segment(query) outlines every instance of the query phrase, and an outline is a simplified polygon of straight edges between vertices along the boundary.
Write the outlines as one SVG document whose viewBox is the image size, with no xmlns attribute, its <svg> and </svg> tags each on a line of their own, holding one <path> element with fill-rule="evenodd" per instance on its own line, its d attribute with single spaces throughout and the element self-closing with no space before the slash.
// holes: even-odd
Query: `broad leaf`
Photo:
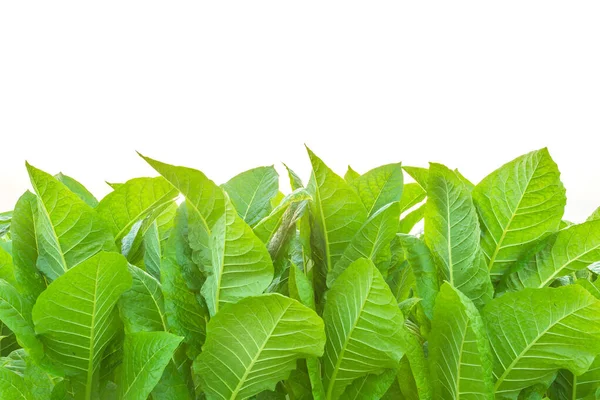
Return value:
<svg viewBox="0 0 600 400">
<path fill-rule="evenodd" d="M 425 199 L 426 195 L 426 191 L 417 183 L 409 183 L 404 185 L 402 196 L 400 202 L 401 210 L 401 214 L 407 211 Z"/>
<path fill-rule="evenodd" d="M 554 400 L 575 400 L 582 399 L 593 400 L 597 399 L 600 392 L 600 357 L 596 357 L 589 369 L 583 375 L 575 376 L 569 370 L 560 370 L 549 391 L 550 398 Z"/>
<path fill-rule="evenodd" d="M 161 264 L 161 280 L 165 311 L 169 328 L 171 332 L 184 337 L 184 341 L 188 348 L 187 352 L 190 358 L 195 358 L 200 352 L 206 336 L 206 323 L 208 319 L 208 311 L 204 304 L 199 302 L 200 297 L 199 292 L 203 280 L 197 267 L 193 262 L 191 251 L 187 243 L 187 217 L 185 204 L 182 204 L 178 210 L 174 228 L 165 247 L 165 255 Z"/>
<path fill-rule="evenodd" d="M 287 378 L 290 371 L 296 367 L 296 360 L 300 358 L 322 356 L 325 341 L 323 323 L 315 312 L 296 301 L 278 294 L 267 294 L 259 296 L 245 298 L 239 302 L 225 307 L 211 319 L 207 327 L 207 340 L 202 352 L 194 363 L 194 370 L 201 388 L 206 392 L 208 399 L 230 399 L 247 398 L 265 390 L 273 390 L 278 381 Z"/>
<path fill-rule="evenodd" d="M 323 317 L 325 321 L 327 340 L 324 359 L 324 382 L 327 400 L 340 398 L 347 386 L 357 379 L 369 374 L 380 374 L 386 369 L 396 369 L 404 353 L 403 326 L 403 317 L 395 299 L 380 273 L 370 260 L 360 259 L 352 264 L 338 278 L 328 293 Z"/>
<path fill-rule="evenodd" d="M 32 313 L 36 332 L 43 343 L 46 356 L 67 374 L 82 384 L 86 394 L 81 393 L 81 398 L 90 399 L 92 395 L 93 377 L 99 366 L 103 351 L 117 332 L 118 316 L 112 312 L 121 294 L 131 286 L 131 277 L 127 269 L 127 262 L 121 254 L 102 252 L 72 268 L 56 280 L 39 296 Z"/>
<path fill-rule="evenodd" d="M 355 235 L 327 278 L 328 286 L 331 286 L 336 278 L 352 263 L 360 258 L 366 258 L 371 260 L 382 273 L 386 273 L 391 259 L 390 246 L 391 241 L 395 238 L 399 223 L 400 207 L 398 202 L 387 204 L 380 209 L 368 219 Z"/>
<path fill-rule="evenodd" d="M 425 242 L 431 250 L 439 272 L 443 278 L 470 298 L 478 305 L 484 304 L 491 298 L 492 292 L 491 284 L 485 265 L 479 262 L 479 249 L 480 231 L 477 215 L 468 189 L 455 173 L 443 165 L 431 163 L 429 172 L 428 195 L 425 217 Z"/>
<path fill-rule="evenodd" d="M 398 232 L 400 233 L 409 234 L 420 221 L 422 221 L 425 215 L 426 208 L 426 204 L 421 205 L 404 216 L 400 221 Z"/>
<path fill-rule="evenodd" d="M 245 297 L 261 294 L 269 285 L 273 278 L 273 264 L 265 246 L 252 230 L 238 215 L 236 211 L 228 201 L 223 216 L 214 226 L 210 242 L 212 251 L 212 262 L 208 277 L 202 289 L 202 293 L 212 317 L 224 304 L 234 303 Z"/>
<path fill-rule="evenodd" d="M 124 236 L 128 234 L 135 223 L 142 220 L 158 207 L 162 206 L 176 197 L 177 192 L 168 181 L 161 177 L 154 178 L 138 178 L 132 179 L 121 185 L 115 190 L 102 199 L 96 208 L 100 216 L 107 221 L 116 240 L 120 241 Z"/>
<path fill-rule="evenodd" d="M 103 250 L 109 251 L 115 249 L 112 236 L 105 222 L 97 215 L 95 211 L 62 183 L 50 175 L 28 164 L 27 167 L 32 184 L 38 196 L 37 216 L 35 228 L 39 255 L 37 262 L 37 266 L 50 280 L 54 280 L 69 269 Z"/>
<path fill-rule="evenodd" d="M 362 175 L 356 171 L 349 165 L 348 166 L 347 170 L 344 176 L 344 180 L 350 184 L 353 184 L 355 180 L 356 180 Z"/>
<path fill-rule="evenodd" d="M 174 186 L 179 192 L 185 196 L 188 207 L 189 229 L 189 243 L 195 253 L 195 259 L 202 264 L 208 266 L 211 258 L 210 254 L 209 241 L 213 225 L 219 220 L 225 211 L 225 194 L 221 188 L 200 171 L 190 168 L 170 165 L 142 156 L 151 166 Z"/>
<path fill-rule="evenodd" d="M 435 305 L 431 334 L 429 338 L 429 359 L 435 399 L 493 399 L 492 364 L 492 356 L 482 318 L 472 302 L 465 296 L 447 283 L 443 283 Z"/>
<path fill-rule="evenodd" d="M 594 220 L 568 227 L 559 231 L 554 239 L 550 241 L 546 247 L 534 255 L 524 267 L 507 278 L 507 285 L 510 290 L 519 290 L 525 287 L 543 287 L 548 286 L 557 278 L 584 269 L 589 265 L 600 260 L 600 220 Z"/>
<path fill-rule="evenodd" d="M 483 179 L 473 190 L 473 198 L 480 216 L 482 233 L 482 246 L 488 268 L 494 280 L 506 272 L 519 258 L 533 242 L 558 229 L 563 214 L 566 201 L 565 190 L 560 180 L 560 173 L 557 166 L 545 148 L 522 156 L 506 164 Z"/>
<path fill-rule="evenodd" d="M 600 207 L 599 207 L 588 217 L 587 221 L 590 221 L 600 219 Z"/>
<path fill-rule="evenodd" d="M 98 201 L 92 193 L 79 182 L 73 178 L 62 173 L 58 173 L 55 177 L 57 179 L 61 182 L 70 190 L 75 194 L 82 200 L 87 204 L 92 207 L 96 207 L 98 205 Z"/>
<path fill-rule="evenodd" d="M 183 338 L 171 334 L 166 332 L 140 332 L 127 335 L 125 339 L 123 351 L 123 362 L 118 384 L 119 390 L 119 399 L 126 400 L 145 400 L 161 378 L 163 371 L 171 359 L 174 352 Z"/>
<path fill-rule="evenodd" d="M 312 165 L 312 174 L 308 186 L 308 190 L 313 199 L 311 203 L 310 214 L 312 224 L 310 233 L 314 260 L 316 264 L 315 288 L 320 291 L 324 289 L 327 276 L 334 266 L 341 258 L 346 248 L 356 233 L 367 219 L 367 211 L 358 195 L 350 185 L 331 170 L 311 151 L 307 149 Z"/>
<path fill-rule="evenodd" d="M 433 308 L 439 289 L 439 282 L 437 273 L 431 253 L 429 249 L 422 240 L 414 236 L 403 234 L 398 234 L 398 239 L 408 263 L 415 277 L 416 296 L 420 298 L 424 311 L 430 320 L 433 318 Z"/>
<path fill-rule="evenodd" d="M 400 200 L 403 190 L 403 176 L 401 164 L 388 164 L 375 168 L 356 178 L 349 183 L 356 189 L 366 209 L 369 217 L 386 205 Z"/>
<path fill-rule="evenodd" d="M 8 327 L 12 333 L 14 333 L 19 344 L 29 352 L 33 356 L 40 360 L 43 354 L 42 345 L 36 337 L 32 317 L 32 311 L 34 304 L 30 299 L 18 292 L 16 288 L 11 285 L 6 281 L 0 279 L 0 321 Z"/>
<path fill-rule="evenodd" d="M 164 307 L 164 301 L 160 283 L 156 279 L 139 268 L 129 265 L 129 271 L 132 276 L 132 284 L 131 288 L 122 294 L 119 303 L 119 311 L 127 333 L 133 333 L 143 331 L 167 331 L 168 329 Z"/>
<path fill-rule="evenodd" d="M 428 190 L 429 174 L 429 170 L 426 168 L 420 167 L 404 166 L 403 168 L 424 190 Z"/>
<path fill-rule="evenodd" d="M 516 399 L 521 389 L 538 384 L 549 384 L 559 369 L 568 369 L 576 375 L 581 375 L 589 368 L 594 359 L 600 352 L 600 302 L 577 284 L 558 288 L 528 289 L 513 293 L 508 293 L 490 302 L 483 311 L 483 315 L 495 359 L 494 370 L 496 399 Z"/>
<path fill-rule="evenodd" d="M 4 367 L 0 367 L 0 398 L 14 400 L 35 400 L 31 391 L 31 389 L 27 384 L 24 378 L 16 373 Z"/>
<path fill-rule="evenodd" d="M 232 203 L 240 216 L 248 225 L 253 226 L 270 213 L 271 209 L 270 201 L 279 192 L 279 177 L 273 166 L 255 168 L 241 173 L 230 179 L 227 183 L 223 184 L 223 188 L 228 194 Z"/>
<path fill-rule="evenodd" d="M 354 380 L 352 384 L 346 388 L 342 398 L 349 400 L 378 400 L 382 398 L 396 379 L 397 371 L 393 369 L 389 369 L 379 374 L 371 374 Z"/>
</svg>

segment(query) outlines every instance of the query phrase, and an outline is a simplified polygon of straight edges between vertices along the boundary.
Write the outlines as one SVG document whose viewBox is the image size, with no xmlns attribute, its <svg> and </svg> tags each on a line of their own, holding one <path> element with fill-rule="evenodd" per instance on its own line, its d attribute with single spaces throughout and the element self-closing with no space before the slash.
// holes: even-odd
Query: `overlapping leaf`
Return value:
<svg viewBox="0 0 600 400">
<path fill-rule="evenodd" d="M 404 352 L 403 327 L 403 315 L 398 307 L 395 299 L 380 273 L 370 260 L 361 259 L 356 261 L 341 274 L 329 291 L 323 316 L 325 323 L 327 338 L 324 359 L 324 382 L 327 400 L 338 399 L 353 381 L 366 375 L 382 373 L 386 369 L 396 369 Z"/>
<path fill-rule="evenodd" d="M 224 307 L 207 325 L 207 340 L 202 352 L 193 364 L 201 388 L 206 392 L 208 398 L 232 399 L 247 398 L 265 390 L 274 390 L 276 383 L 287 377 L 290 371 L 296 367 L 296 360 L 300 358 L 322 356 L 325 341 L 323 323 L 315 312 L 296 301 L 278 294 L 268 294 L 260 296 L 248 297 L 235 304 Z"/>
<path fill-rule="evenodd" d="M 481 181 L 473 190 L 473 198 L 480 216 L 482 233 L 482 246 L 490 274 L 497 279 L 506 272 L 533 243 L 549 233 L 558 230 L 566 201 L 565 190 L 560 180 L 560 173 L 557 166 L 550 156 L 547 149 L 541 149 L 517 158 L 493 172 Z"/>
</svg>

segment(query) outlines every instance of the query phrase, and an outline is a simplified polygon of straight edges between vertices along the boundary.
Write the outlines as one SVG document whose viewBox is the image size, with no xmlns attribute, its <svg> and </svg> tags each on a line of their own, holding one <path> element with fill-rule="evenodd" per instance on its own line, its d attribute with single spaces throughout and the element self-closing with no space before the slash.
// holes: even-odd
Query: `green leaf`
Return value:
<svg viewBox="0 0 600 400">
<path fill-rule="evenodd" d="M 397 370 L 390 369 L 378 374 L 371 374 L 354 380 L 351 385 L 347 387 L 343 395 L 343 398 L 349 400 L 378 400 L 382 398 L 396 379 Z"/>
<path fill-rule="evenodd" d="M 403 190 L 403 176 L 401 164 L 389 164 L 378 167 L 371 170 L 353 180 L 351 184 L 357 191 L 366 209 L 369 217 L 384 206 L 391 203 L 400 201 Z"/>
<path fill-rule="evenodd" d="M 151 394 L 152 400 L 192 400 L 195 396 L 193 392 L 193 385 L 191 377 L 191 362 L 185 354 L 178 355 L 182 346 L 176 351 L 172 361 L 168 363 L 158 383 L 154 388 Z M 173 360 L 185 357 L 183 364 L 177 365 Z"/>
<path fill-rule="evenodd" d="M 300 177 L 290 168 L 284 163 L 283 165 L 285 166 L 286 170 L 287 170 L 291 188 L 295 191 L 296 190 L 304 187 L 304 185 Z"/>
<path fill-rule="evenodd" d="M 426 193 L 422 186 L 417 183 L 409 183 L 404 185 L 401 200 L 400 198 L 401 214 L 407 211 L 425 199 Z"/>
<path fill-rule="evenodd" d="M 361 175 L 353 169 L 352 168 L 349 164 L 346 172 L 344 176 L 344 180 L 350 184 L 353 184 L 355 180 L 357 180 Z"/>
<path fill-rule="evenodd" d="M 98 201 L 92 193 L 87 190 L 87 188 L 79 182 L 73 178 L 69 176 L 65 175 L 61 172 L 54 176 L 61 182 L 70 190 L 75 194 L 82 200 L 87 204 L 92 207 L 96 207 L 98 205 Z"/>
<path fill-rule="evenodd" d="M 316 265 L 315 288 L 319 293 L 324 290 L 327 275 L 341 258 L 346 248 L 352 239 L 367 219 L 367 211 L 357 193 L 340 177 L 331 170 L 311 151 L 307 149 L 312 165 L 312 174 L 308 186 L 308 190 L 313 199 L 310 206 L 311 228 L 311 239 L 313 258 Z"/>
<path fill-rule="evenodd" d="M 325 323 L 327 338 L 324 360 L 324 382 L 327 400 L 338 399 L 353 381 L 366 375 L 382 373 L 386 369 L 396 369 L 404 352 L 404 342 L 402 333 L 403 317 L 395 299 L 380 273 L 370 260 L 361 259 L 354 262 L 339 276 L 328 293 L 323 316 Z"/>
<path fill-rule="evenodd" d="M 270 200 L 279 192 L 279 177 L 273 166 L 255 168 L 241 173 L 232 178 L 226 183 L 222 185 L 223 189 L 228 193 L 232 203 L 240 216 L 248 225 L 253 226 L 270 213 L 271 209 Z"/>
<path fill-rule="evenodd" d="M 126 334 L 144 331 L 167 331 L 168 329 L 164 307 L 164 301 L 160 283 L 153 277 L 137 267 L 129 265 L 129 271 L 132 276 L 132 284 L 131 288 L 122 294 L 118 304 L 120 315 L 124 325 Z"/>
<path fill-rule="evenodd" d="M 408 234 L 412 231 L 416 224 L 420 222 L 424 218 L 426 209 L 426 204 L 423 204 L 403 217 L 400 221 L 398 232 L 404 234 Z"/>
<path fill-rule="evenodd" d="M 35 228 L 35 222 L 34 217 L 37 213 L 37 197 L 27 190 L 18 200 L 15 206 L 11 223 L 11 235 L 13 240 L 12 253 L 14 268 L 15 278 L 22 293 L 30 300 L 34 302 L 37 297 L 46 287 L 46 281 L 36 267 L 38 255 L 38 251 Z"/>
<path fill-rule="evenodd" d="M 19 349 L 14 351 L 7 357 L 0 358 L 0 366 L 10 370 L 23 378 L 32 395 L 32 399 L 41 400 L 50 399 L 54 386 L 54 380 L 61 379 L 49 374 L 36 364 L 24 349 Z M 0 389 L 0 399 L 2 394 Z"/>
<path fill-rule="evenodd" d="M 600 357 L 596 357 L 588 370 L 583 375 L 575 376 L 569 370 L 560 370 L 549 391 L 550 398 L 554 400 L 570 400 L 585 399 L 594 400 L 598 397 L 597 393 L 600 393 Z"/>
<path fill-rule="evenodd" d="M 519 290 L 526 287 L 543 287 L 548 286 L 557 278 L 584 269 L 589 265 L 600 260 L 600 219 L 570 226 L 557 232 L 555 239 L 550 241 L 546 247 L 532 257 L 523 268 L 507 277 L 507 285 L 510 290 Z"/>
<path fill-rule="evenodd" d="M 492 286 L 485 265 L 479 262 L 480 247 L 479 249 L 480 230 L 476 211 L 469 191 L 455 173 L 443 165 L 431 163 L 429 172 L 428 195 L 425 216 L 425 242 L 431 250 L 439 272 L 443 278 L 470 298 L 479 306 L 486 303 L 492 297 Z"/>
<path fill-rule="evenodd" d="M 600 219 L 600 207 L 599 207 L 588 217 L 587 221 L 590 221 Z"/>
<path fill-rule="evenodd" d="M 11 285 L 16 286 L 16 282 L 15 277 L 14 268 L 11 255 L 7 251 L 0 247 L 0 279 L 8 281 Z"/>
<path fill-rule="evenodd" d="M 299 213 L 302 207 L 301 204 L 312 198 L 305 189 L 301 188 L 287 195 L 282 201 L 271 213 L 256 224 L 253 228 L 254 233 L 265 243 L 268 243 L 276 234 L 282 225 L 283 222 L 288 220 L 286 213 L 294 215 Z M 295 219 L 290 217 L 288 223 L 294 223 Z"/>
<path fill-rule="evenodd" d="M 290 267 L 289 276 L 289 281 L 288 285 L 289 289 L 290 297 L 298 301 L 304 305 L 312 309 L 316 309 L 314 297 L 314 290 L 311 281 L 307 277 L 304 272 L 300 270 L 297 266 L 292 264 Z"/>
<path fill-rule="evenodd" d="M 25 296 L 20 294 L 14 287 L 7 282 L 0 279 L 0 321 L 8 327 L 16 336 L 18 343 L 37 359 L 41 359 L 43 352 L 42 345 L 36 337 L 32 317 L 33 302 Z"/>
<path fill-rule="evenodd" d="M 473 190 L 473 199 L 478 210 L 481 222 L 482 236 L 481 244 L 492 279 L 496 280 L 510 268 L 526 250 L 528 246 L 548 234 L 557 230 L 563 214 L 566 201 L 565 190 L 560 180 L 560 173 L 557 166 L 550 156 L 546 148 L 524 155 L 504 165 L 483 179 Z"/>
<path fill-rule="evenodd" d="M 334 266 L 327 278 L 327 283 L 330 287 L 336 278 L 351 264 L 360 258 L 366 258 L 371 260 L 382 273 L 386 273 L 391 259 L 390 246 L 391 241 L 395 238 L 399 223 L 400 207 L 398 202 L 394 202 L 385 205 L 369 218 L 354 236 L 339 260 Z"/>
<path fill-rule="evenodd" d="M 296 367 L 296 360 L 300 358 L 322 356 L 325 339 L 323 322 L 315 312 L 292 299 L 274 293 L 246 298 L 236 303 L 225 307 L 211 319 L 207 327 L 207 340 L 202 352 L 194 362 L 194 371 L 197 376 L 200 386 L 206 393 L 208 399 L 218 398 L 227 399 L 247 398 L 265 390 L 274 390 L 277 382 L 288 377 L 290 371 Z"/>
<path fill-rule="evenodd" d="M 429 339 L 429 358 L 435 399 L 452 399 L 470 398 L 493 399 L 492 364 L 492 356 L 482 318 L 472 302 L 459 291 L 445 282 L 441 288 L 435 305 L 432 329 Z"/>
<path fill-rule="evenodd" d="M 404 397 L 408 399 L 423 400 L 431 400 L 433 395 L 433 383 L 431 380 L 427 359 L 426 360 L 423 346 L 418 338 L 412 334 L 406 334 L 406 356 L 401 360 L 400 367 L 398 372 L 397 379 L 400 384 L 400 389 Z"/>
<path fill-rule="evenodd" d="M 10 230 L 12 215 L 12 211 L 7 211 L 9 212 L 4 212 L 0 213 L 0 238 L 1 238 L 7 234 Z"/>
<path fill-rule="evenodd" d="M 425 313 L 429 319 L 433 319 L 433 308 L 439 289 L 439 283 L 437 273 L 433 259 L 430 251 L 423 241 L 412 235 L 398 234 L 398 239 L 403 250 L 407 261 L 415 277 L 416 294 L 420 299 Z"/>
<path fill-rule="evenodd" d="M 0 398 L 14 400 L 34 400 L 34 398 L 30 388 L 23 377 L 8 369 L 0 366 Z"/>
<path fill-rule="evenodd" d="M 213 226 L 222 216 L 225 211 L 225 194 L 223 190 L 201 172 L 190 168 L 169 165 L 140 155 L 145 160 L 160 174 L 185 196 L 188 210 L 189 228 L 189 243 L 194 251 L 194 257 L 197 262 L 208 267 L 211 259 L 211 250 L 209 246 L 209 240 Z"/>
<path fill-rule="evenodd" d="M 115 240 L 119 241 L 130 232 L 135 223 L 145 218 L 157 208 L 169 202 L 177 196 L 177 192 L 169 182 L 160 176 L 155 178 L 138 178 L 132 179 L 121 185 L 116 189 L 101 200 L 96 209 L 98 213 L 103 219 L 107 221 L 114 236 Z"/>
<path fill-rule="evenodd" d="M 187 216 L 185 204 L 182 204 L 178 211 L 173 231 L 169 238 L 165 248 L 165 255 L 161 264 L 161 280 L 165 311 L 169 328 L 171 332 L 184 337 L 184 341 L 188 347 L 188 355 L 193 359 L 200 353 L 206 334 L 206 323 L 208 319 L 208 311 L 205 306 L 197 301 L 200 297 L 198 292 L 191 291 L 194 289 L 199 290 L 204 278 L 197 276 L 201 273 L 191 259 L 191 250 L 188 246 L 186 237 L 187 231 Z"/>
<path fill-rule="evenodd" d="M 55 279 L 60 276 L 70 268 L 86 260 L 98 252 L 114 250 L 113 238 L 105 222 L 98 216 L 94 210 L 54 177 L 28 164 L 27 167 L 32 184 L 38 196 L 36 228 L 36 233 L 39 255 L 37 262 L 37 268 L 51 280 Z"/>
<path fill-rule="evenodd" d="M 94 374 L 99 366 L 103 351 L 118 331 L 118 316 L 112 312 L 121 294 L 131 286 L 133 280 L 127 269 L 127 263 L 124 257 L 116 253 L 101 252 L 69 270 L 55 281 L 39 296 L 32 313 L 36 332 L 43 343 L 46 356 L 68 375 L 73 377 L 85 387 L 85 399 L 91 399 Z"/>
<path fill-rule="evenodd" d="M 403 168 L 424 190 L 428 190 L 429 175 L 429 171 L 427 168 L 419 167 L 404 166 Z"/>
<path fill-rule="evenodd" d="M 212 258 L 212 263 L 209 275 L 202 289 L 202 293 L 212 317 L 225 303 L 234 303 L 245 297 L 261 294 L 269 285 L 273 278 L 273 265 L 266 247 L 247 224 L 239 217 L 231 204 L 227 202 L 225 214 L 214 226 L 211 238 Z"/>
<path fill-rule="evenodd" d="M 127 335 L 124 344 L 124 353 L 119 382 L 119 399 L 126 400 L 145 400 L 159 381 L 165 368 L 171 359 L 182 338 L 166 332 L 140 332 Z"/>
<path fill-rule="evenodd" d="M 509 293 L 495 299 L 484 308 L 483 315 L 495 359 L 494 370 L 496 399 L 516 399 L 520 390 L 538 383 L 545 384 L 553 380 L 558 369 L 568 369 L 577 375 L 583 374 L 590 366 L 594 359 L 600 352 L 600 302 L 577 284 L 558 288 L 526 289 L 519 292 Z"/>
</svg>

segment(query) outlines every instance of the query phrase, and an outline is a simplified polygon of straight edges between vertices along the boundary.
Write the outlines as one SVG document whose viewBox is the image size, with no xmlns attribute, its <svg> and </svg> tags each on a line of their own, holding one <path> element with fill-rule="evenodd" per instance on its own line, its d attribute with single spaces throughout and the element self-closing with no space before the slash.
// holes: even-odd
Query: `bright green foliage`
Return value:
<svg viewBox="0 0 600 400">
<path fill-rule="evenodd" d="M 329 292 L 323 316 L 325 322 L 327 337 L 324 365 L 324 381 L 327 399 L 338 399 L 353 381 L 369 374 L 378 374 L 389 368 L 396 369 L 404 352 L 403 339 L 403 315 L 398 307 L 395 299 L 380 273 L 370 260 L 360 259 L 353 263 L 336 281 Z"/>
<path fill-rule="evenodd" d="M 565 190 L 560 180 L 560 171 L 546 148 L 522 156 L 506 164 L 483 179 L 473 190 L 473 199 L 479 211 L 482 231 L 482 246 L 488 269 L 495 280 L 507 271 L 514 262 L 526 251 L 527 247 L 547 234 L 557 230 L 562 217 L 566 201 Z"/>
<path fill-rule="evenodd" d="M 26 164 L 33 190 L 23 193 L 12 210 L 0 212 L 0 399 L 49 400 L 378 400 L 596 400 L 600 397 L 600 211 L 596 210 L 585 222 L 563 220 L 566 195 L 558 168 L 545 148 L 514 159 L 475 184 L 453 168 L 432 162 L 427 168 L 390 163 L 361 174 L 349 167 L 343 179 L 309 149 L 307 160 L 312 169 L 307 185 L 284 163 L 292 192 L 282 192 L 275 166 L 257 167 L 218 184 L 197 169 L 171 165 L 142 156 L 159 177 L 139 177 L 111 185 L 112 192 L 98 199 L 79 182 L 61 173 L 54 176 Z"/>
<path fill-rule="evenodd" d="M 429 357 L 432 376 L 432 382 L 436 399 L 493 399 L 492 376 L 492 358 L 482 319 L 474 305 L 467 297 L 447 283 L 442 286 L 436 302 L 430 338 L 430 352 Z"/>
<path fill-rule="evenodd" d="M 323 322 L 314 311 L 296 301 L 278 294 L 270 294 L 246 298 L 224 308 L 207 325 L 207 340 L 202 352 L 194 363 L 194 370 L 203 389 L 207 392 L 208 398 L 220 398 L 227 399 L 246 398 L 266 390 L 273 390 L 278 381 L 284 379 L 295 366 L 298 358 L 310 356 L 317 357 L 322 355 L 325 340 Z"/>
<path fill-rule="evenodd" d="M 124 342 L 123 351 L 123 363 L 120 367 L 120 372 L 118 381 L 119 387 L 119 398 L 125 400 L 145 400 L 161 378 L 163 371 L 169 362 L 182 339 L 183 338 L 164 332 L 141 332 L 127 335 Z"/>
<path fill-rule="evenodd" d="M 425 242 L 431 250 L 435 261 L 442 278 L 457 288 L 479 305 L 485 304 L 492 297 L 492 289 L 489 276 L 485 267 L 480 261 L 480 232 L 477 214 L 468 189 L 455 173 L 442 165 L 432 163 L 429 170 L 428 195 L 425 216 Z"/>
<path fill-rule="evenodd" d="M 279 177 L 273 166 L 268 167 L 259 167 L 242 173 L 234 177 L 222 186 L 230 197 L 232 203 L 240 216 L 248 225 L 253 226 L 267 216 L 271 210 L 271 199 L 276 196 L 279 190 Z"/>
<path fill-rule="evenodd" d="M 509 293 L 492 301 L 485 309 L 483 313 L 495 359 L 494 370 L 496 396 L 500 398 L 515 399 L 521 390 L 536 384 L 550 385 L 559 369 L 568 369 L 576 375 L 583 374 L 590 366 L 594 359 L 600 352 L 600 302 L 579 286 L 571 285 L 566 287 L 557 288 L 529 289 L 514 293 Z"/>
</svg>

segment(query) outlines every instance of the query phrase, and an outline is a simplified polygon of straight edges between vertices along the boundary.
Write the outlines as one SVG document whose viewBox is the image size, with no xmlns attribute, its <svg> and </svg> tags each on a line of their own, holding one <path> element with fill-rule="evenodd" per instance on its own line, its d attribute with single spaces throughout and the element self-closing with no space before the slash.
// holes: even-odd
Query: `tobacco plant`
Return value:
<svg viewBox="0 0 600 400">
<path fill-rule="evenodd" d="M 312 172 L 307 185 L 286 165 L 292 191 L 284 195 L 279 188 L 280 178 L 273 166 L 254 168 L 219 186 L 198 170 L 171 165 L 143 156 L 155 177 L 135 178 L 123 183 L 111 183 L 112 191 L 100 201 L 76 180 L 62 173 L 54 176 L 26 164 L 33 190 L 23 193 L 11 211 L 0 214 L 0 399 L 56 399 L 258 399 L 599 399 L 600 391 L 600 210 L 580 224 L 562 220 L 567 197 L 558 169 L 546 148 L 508 162 L 475 185 L 457 171 L 433 162 L 426 168 L 388 164 L 361 174 L 350 168 L 342 178 L 308 149 Z"/>
</svg>

